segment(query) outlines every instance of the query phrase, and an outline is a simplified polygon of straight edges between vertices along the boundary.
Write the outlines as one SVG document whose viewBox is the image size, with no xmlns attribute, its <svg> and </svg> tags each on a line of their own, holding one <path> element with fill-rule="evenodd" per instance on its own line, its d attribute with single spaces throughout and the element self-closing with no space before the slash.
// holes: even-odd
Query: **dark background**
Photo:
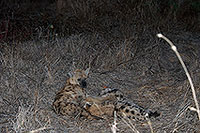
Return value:
<svg viewBox="0 0 200 133">
<path fill-rule="evenodd" d="M 43 33 L 48 36 L 50 33 L 54 37 L 56 33 L 63 35 L 70 35 L 76 33 L 90 32 L 91 33 L 99 33 L 105 35 L 113 35 L 112 30 L 117 30 L 120 32 L 129 32 L 123 37 L 127 38 L 130 37 L 132 30 L 140 32 L 146 27 L 151 28 L 151 30 L 161 31 L 165 31 L 169 29 L 178 27 L 187 31 L 192 31 L 196 32 L 200 30 L 199 22 L 200 6 L 200 2 L 197 0 L 150 0 L 146 1 L 140 0 L 89 0 L 91 1 L 77 0 L 72 1 L 70 0 L 45 0 L 41 1 L 33 0 L 1 0 L 0 5 L 0 41 L 15 40 L 29 40 L 38 35 L 37 31 L 41 28 Z"/>
</svg>

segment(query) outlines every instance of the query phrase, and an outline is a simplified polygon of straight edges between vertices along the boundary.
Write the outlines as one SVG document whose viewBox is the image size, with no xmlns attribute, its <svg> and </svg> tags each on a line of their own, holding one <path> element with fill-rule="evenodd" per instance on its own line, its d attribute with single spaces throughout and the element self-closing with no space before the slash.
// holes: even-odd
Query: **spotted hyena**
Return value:
<svg viewBox="0 0 200 133">
<path fill-rule="evenodd" d="M 53 107 L 56 113 L 58 114 L 75 117 L 79 115 L 88 116 L 86 117 L 90 119 L 97 118 L 103 118 L 101 119 L 112 117 L 114 112 L 115 111 L 116 111 L 118 116 L 125 117 L 129 118 L 130 119 L 141 121 L 147 120 L 148 118 L 160 116 L 157 112 L 153 112 L 138 105 L 125 98 L 123 93 L 120 90 L 116 89 L 109 88 L 105 88 L 100 95 L 101 96 L 91 96 L 87 95 L 85 89 L 87 85 L 86 80 L 87 76 L 88 78 L 89 69 L 85 70 L 86 71 L 78 69 L 73 72 L 69 73 L 70 77 L 67 81 L 65 87 L 58 92 L 53 103 Z"/>
<path fill-rule="evenodd" d="M 70 78 L 67 81 L 65 86 L 59 91 L 57 93 L 53 103 L 53 107 L 56 113 L 62 115 L 75 117 L 80 114 L 83 110 L 83 102 L 86 97 L 86 93 L 85 88 L 87 87 L 86 78 L 87 78 L 89 73 L 89 69 L 83 70 L 78 69 L 74 71 L 69 73 Z"/>
<path fill-rule="evenodd" d="M 99 97 L 95 97 L 91 98 L 91 97 L 86 98 L 86 105 L 84 106 L 87 111 L 94 116 L 97 116 L 101 118 L 105 118 L 105 116 L 112 116 L 114 111 L 116 111 L 118 116 L 127 118 L 138 121 L 145 121 L 150 118 L 153 117 L 158 117 L 160 114 L 156 112 L 153 112 L 138 105 L 125 98 L 123 93 L 119 90 L 117 89 L 107 88 L 105 89 L 104 89 Z"/>
</svg>

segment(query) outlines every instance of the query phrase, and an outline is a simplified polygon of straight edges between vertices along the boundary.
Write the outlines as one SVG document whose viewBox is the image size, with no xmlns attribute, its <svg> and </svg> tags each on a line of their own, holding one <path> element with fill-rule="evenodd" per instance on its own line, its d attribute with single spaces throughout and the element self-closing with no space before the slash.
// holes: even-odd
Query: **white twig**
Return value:
<svg viewBox="0 0 200 133">
<path fill-rule="evenodd" d="M 129 126 L 134 133 L 139 133 L 139 132 L 135 127 L 130 120 L 126 115 L 124 112 L 123 115 L 121 118 L 124 122 L 125 123 Z"/>
<path fill-rule="evenodd" d="M 192 111 L 196 111 L 197 113 L 197 109 L 193 107 L 189 106 L 191 107 L 187 107 Z"/>
<path fill-rule="evenodd" d="M 176 46 L 167 38 L 161 34 L 157 34 L 158 37 L 163 39 L 168 42 L 171 47 L 171 48 L 175 53 L 179 60 L 186 74 L 190 84 L 192 91 L 194 102 L 195 102 L 196 110 L 198 114 L 199 119 L 200 121 L 200 112 L 198 102 L 196 97 L 196 93 L 193 85 L 192 80 L 188 71 L 179 53 L 177 50 Z"/>
<path fill-rule="evenodd" d="M 151 133 L 155 133 L 153 131 L 152 124 L 150 120 L 149 118 L 147 122 L 150 128 L 151 132 Z"/>
<path fill-rule="evenodd" d="M 42 127 L 40 128 L 39 128 L 35 130 L 30 131 L 29 133 L 36 133 L 43 130 L 47 129 L 47 127 Z"/>
<path fill-rule="evenodd" d="M 111 128 L 112 132 L 112 133 L 116 133 L 117 131 L 117 124 L 116 119 L 117 121 L 116 111 L 114 111 L 114 123 L 113 123 Z"/>
</svg>

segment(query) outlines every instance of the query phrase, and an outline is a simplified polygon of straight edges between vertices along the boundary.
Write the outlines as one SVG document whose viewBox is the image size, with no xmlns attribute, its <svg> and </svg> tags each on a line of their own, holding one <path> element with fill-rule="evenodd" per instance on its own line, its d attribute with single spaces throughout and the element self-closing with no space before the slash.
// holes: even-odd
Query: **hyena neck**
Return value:
<svg viewBox="0 0 200 133">
<path fill-rule="evenodd" d="M 66 85 L 69 86 L 80 86 L 78 84 L 74 84 L 71 79 L 69 79 L 66 81 Z"/>
</svg>

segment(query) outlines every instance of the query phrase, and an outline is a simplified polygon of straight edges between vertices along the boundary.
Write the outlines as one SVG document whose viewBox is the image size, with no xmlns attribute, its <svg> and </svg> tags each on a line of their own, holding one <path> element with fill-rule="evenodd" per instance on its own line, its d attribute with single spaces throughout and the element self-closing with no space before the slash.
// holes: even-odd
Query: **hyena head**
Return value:
<svg viewBox="0 0 200 133">
<path fill-rule="evenodd" d="M 88 76 L 89 72 L 89 68 L 85 69 L 87 70 L 82 70 L 78 69 L 72 72 L 69 72 L 68 75 L 70 76 L 69 80 L 68 80 L 70 84 L 77 85 L 78 85 L 83 88 L 86 88 L 87 86 L 86 79 Z"/>
</svg>

